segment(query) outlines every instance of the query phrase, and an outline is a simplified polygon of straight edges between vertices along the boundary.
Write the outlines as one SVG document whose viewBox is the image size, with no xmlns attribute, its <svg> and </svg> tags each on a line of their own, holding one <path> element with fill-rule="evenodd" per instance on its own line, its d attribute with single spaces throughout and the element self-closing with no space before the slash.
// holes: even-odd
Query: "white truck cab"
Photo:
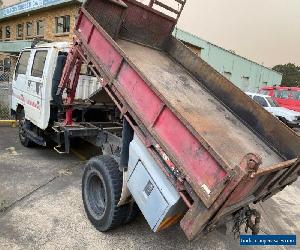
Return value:
<svg viewBox="0 0 300 250">
<path fill-rule="evenodd" d="M 26 119 L 30 120 L 33 124 L 42 129 L 46 129 L 48 126 L 50 115 L 50 106 L 51 96 L 52 80 L 57 58 L 60 51 L 64 52 L 68 52 L 70 44 L 62 42 L 60 43 L 55 43 L 47 44 L 33 48 L 26 48 L 21 52 L 18 60 L 13 78 L 12 87 L 12 110 L 17 111 L 18 105 L 23 107 Z"/>
<path fill-rule="evenodd" d="M 26 48 L 21 51 L 16 67 L 12 84 L 12 111 L 15 112 L 21 107 L 25 114 L 25 118 L 40 129 L 44 130 L 49 126 L 51 100 L 53 100 L 52 95 L 52 86 L 53 76 L 56 66 L 59 54 L 67 54 L 71 44 L 67 42 L 58 42 L 56 43 L 43 44 L 32 48 Z M 100 86 L 95 77 L 91 77 L 81 76 L 79 80 L 80 91 L 76 95 L 76 99 L 85 99 Z"/>
</svg>

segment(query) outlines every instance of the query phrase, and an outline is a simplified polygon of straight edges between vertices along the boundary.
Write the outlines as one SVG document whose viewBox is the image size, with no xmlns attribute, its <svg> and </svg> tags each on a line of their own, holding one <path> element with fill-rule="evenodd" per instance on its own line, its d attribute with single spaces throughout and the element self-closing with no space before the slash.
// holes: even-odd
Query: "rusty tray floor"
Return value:
<svg viewBox="0 0 300 250">
<path fill-rule="evenodd" d="M 117 43 L 129 58 L 144 75 L 156 90 L 166 99 L 169 104 L 171 109 L 175 110 L 191 125 L 201 138 L 205 140 L 218 155 L 227 163 L 230 168 L 237 166 L 245 155 L 249 153 L 253 153 L 261 156 L 263 161 L 262 167 L 268 167 L 272 165 L 283 161 L 283 159 L 252 131 L 248 128 L 235 116 L 218 100 L 214 97 L 202 86 L 200 82 L 194 79 L 187 70 L 170 58 L 165 52 L 157 50 L 127 41 L 122 40 L 118 40 Z"/>
</svg>

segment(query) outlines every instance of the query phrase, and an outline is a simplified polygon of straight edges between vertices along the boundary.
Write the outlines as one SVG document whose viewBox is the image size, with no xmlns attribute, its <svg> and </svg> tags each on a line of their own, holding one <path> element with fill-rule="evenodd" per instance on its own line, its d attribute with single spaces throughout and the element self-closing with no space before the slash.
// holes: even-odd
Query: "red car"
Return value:
<svg viewBox="0 0 300 250">
<path fill-rule="evenodd" d="M 300 112 L 300 88 L 298 87 L 287 87 L 273 86 L 271 87 L 263 87 L 259 90 L 259 94 L 269 95 L 270 96 L 275 99 L 280 106 L 296 111 Z"/>
</svg>

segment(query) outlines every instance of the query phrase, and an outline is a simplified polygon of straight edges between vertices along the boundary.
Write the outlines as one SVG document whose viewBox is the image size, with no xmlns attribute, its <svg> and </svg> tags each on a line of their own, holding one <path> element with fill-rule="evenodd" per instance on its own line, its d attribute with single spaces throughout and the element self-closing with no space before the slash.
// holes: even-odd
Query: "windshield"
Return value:
<svg viewBox="0 0 300 250">
<path fill-rule="evenodd" d="M 260 89 L 259 94 L 268 95 L 269 95 L 269 91 L 265 90 L 261 90 Z"/>
<path fill-rule="evenodd" d="M 270 97 L 266 97 L 266 98 L 269 103 L 271 107 L 279 107 L 278 103 Z"/>
</svg>

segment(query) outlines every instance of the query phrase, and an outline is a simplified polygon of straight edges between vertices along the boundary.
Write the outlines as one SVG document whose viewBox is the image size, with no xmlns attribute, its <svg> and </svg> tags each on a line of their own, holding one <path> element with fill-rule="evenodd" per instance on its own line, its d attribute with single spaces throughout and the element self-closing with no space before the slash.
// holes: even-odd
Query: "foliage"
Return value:
<svg viewBox="0 0 300 250">
<path fill-rule="evenodd" d="M 293 87 L 291 86 L 296 86 L 300 87 L 300 66 L 296 66 L 296 65 L 292 63 L 288 63 L 288 64 L 281 65 L 277 65 L 273 67 L 273 70 L 283 74 L 282 86 L 288 86 Z"/>
</svg>

